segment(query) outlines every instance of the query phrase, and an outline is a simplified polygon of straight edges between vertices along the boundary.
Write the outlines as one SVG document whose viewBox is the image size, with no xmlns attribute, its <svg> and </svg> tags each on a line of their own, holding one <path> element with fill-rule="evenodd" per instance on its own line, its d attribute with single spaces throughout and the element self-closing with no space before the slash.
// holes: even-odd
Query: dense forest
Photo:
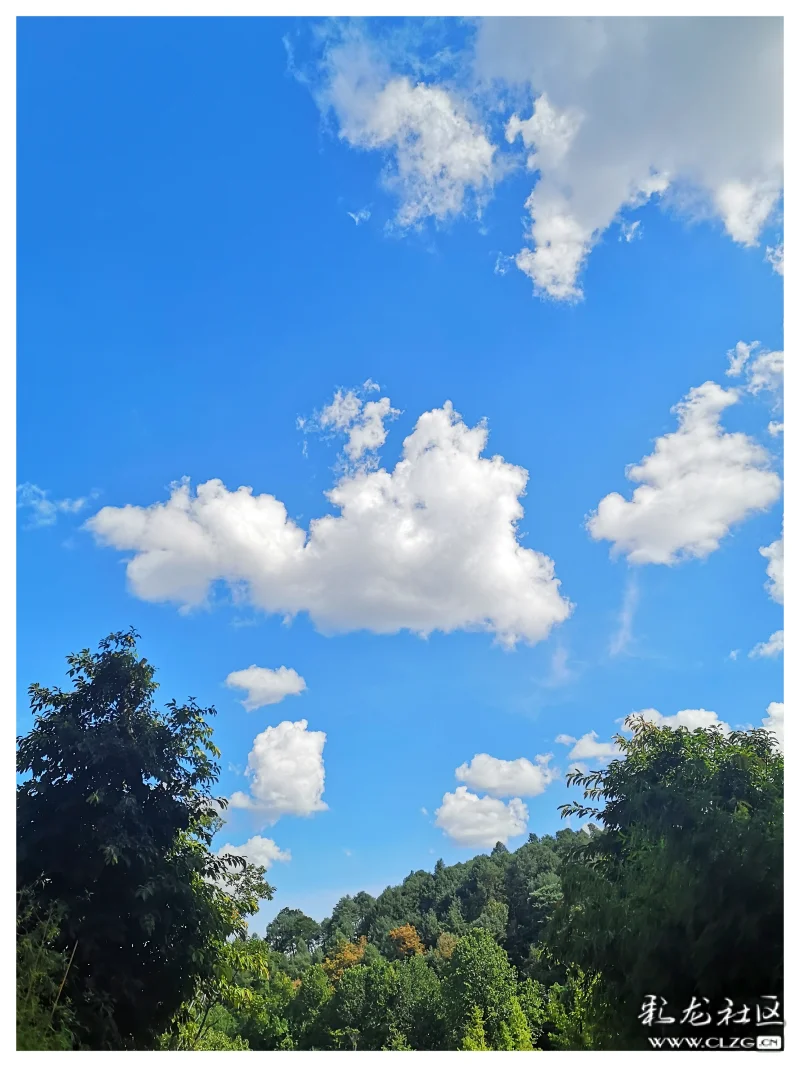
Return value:
<svg viewBox="0 0 800 1067">
<path fill-rule="evenodd" d="M 728 1012 L 727 1032 L 744 1032 L 755 1015 L 774 1033 L 783 992 L 783 756 L 769 732 L 671 729 L 636 720 L 619 740 L 622 755 L 601 771 L 569 775 L 579 800 L 563 809 L 584 827 L 530 839 L 513 853 L 502 845 L 462 863 L 416 872 L 375 898 L 364 892 L 342 898 L 322 923 L 291 907 L 280 910 L 261 937 L 249 932 L 247 921 L 274 892 L 262 867 L 212 850 L 226 802 L 213 793 L 219 770 L 210 720 L 215 712 L 190 701 L 156 707 L 154 669 L 138 652 L 132 630 L 69 657 L 70 690 L 30 686 L 33 729 L 18 740 L 17 921 L 17 1045 L 18 1049 L 337 1050 L 532 1050 L 647 1048 L 650 1035 L 673 1033 L 687 1006 Z"/>
</svg>

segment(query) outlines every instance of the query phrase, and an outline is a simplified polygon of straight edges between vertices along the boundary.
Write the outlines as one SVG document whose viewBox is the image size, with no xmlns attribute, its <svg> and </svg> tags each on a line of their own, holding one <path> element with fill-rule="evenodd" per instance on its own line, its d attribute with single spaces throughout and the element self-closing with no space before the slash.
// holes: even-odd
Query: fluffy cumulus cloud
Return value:
<svg viewBox="0 0 800 1067">
<path fill-rule="evenodd" d="M 767 641 L 757 644 L 748 654 L 750 658 L 775 658 L 784 651 L 784 633 L 782 629 L 773 633 Z"/>
<path fill-rule="evenodd" d="M 673 564 L 683 559 L 710 555 L 733 526 L 752 513 L 769 508 L 780 496 L 781 480 L 769 467 L 770 454 L 744 433 L 725 432 L 720 423 L 721 412 L 738 401 L 738 393 L 710 381 L 694 389 L 673 409 L 678 417 L 678 430 L 658 438 L 653 452 L 626 470 L 626 477 L 639 484 L 629 501 L 616 491 L 606 496 L 586 524 L 592 538 L 612 541 L 612 552 L 625 554 L 631 563 Z"/>
<path fill-rule="evenodd" d="M 291 860 L 291 853 L 287 850 L 281 850 L 272 839 L 257 835 L 252 837 L 243 844 L 239 845 L 226 844 L 216 851 L 219 856 L 230 855 L 243 857 L 251 863 L 268 869 L 275 862 L 287 862 Z"/>
<path fill-rule="evenodd" d="M 663 715 L 655 709 L 644 709 L 636 714 L 657 726 L 675 729 L 682 727 L 692 731 L 698 729 L 707 729 L 713 726 L 719 726 L 724 734 L 730 732 L 730 727 L 727 723 L 720 720 L 716 712 L 700 709 L 688 709 L 682 710 L 673 715 Z"/>
<path fill-rule="evenodd" d="M 690 730 L 720 726 L 725 733 L 729 732 L 730 728 L 727 723 L 721 721 L 715 712 L 702 709 L 684 709 L 672 715 L 664 715 L 655 709 L 649 708 L 634 713 L 623 720 L 623 731 L 629 733 L 631 728 L 631 720 L 639 717 L 655 725 L 675 729 L 682 727 Z M 556 743 L 570 746 L 568 757 L 579 769 L 589 765 L 600 766 L 621 755 L 621 751 L 616 740 L 605 742 L 600 740 L 597 731 L 591 731 L 578 738 L 564 733 L 556 737 Z"/>
<path fill-rule="evenodd" d="M 466 786 L 458 786 L 454 793 L 445 793 L 442 804 L 436 811 L 436 823 L 456 844 L 477 848 L 489 848 L 500 842 L 506 844 L 509 839 L 523 834 L 527 828 L 528 811 L 522 800 L 517 797 L 506 802 L 489 796 L 480 797 L 470 792 Z"/>
<path fill-rule="evenodd" d="M 455 777 L 469 788 L 482 791 L 495 797 L 534 796 L 541 794 L 558 776 L 557 771 L 548 765 L 552 755 L 540 755 L 535 757 L 535 763 L 523 757 L 515 760 L 502 760 L 481 752 L 475 755 L 469 763 L 464 763 L 455 770 Z"/>
<path fill-rule="evenodd" d="M 385 442 L 387 433 L 384 421 L 398 417 L 400 411 L 391 407 L 390 398 L 382 397 L 377 400 L 366 400 L 354 390 L 337 390 L 332 401 L 305 429 L 330 429 L 347 435 L 344 451 L 348 459 L 353 462 L 363 461 L 366 453 L 375 453 Z M 369 379 L 361 388 L 361 394 L 380 388 Z"/>
<path fill-rule="evenodd" d="M 528 116 L 514 115 L 505 128 L 509 142 L 521 136 L 536 180 L 526 206 L 530 217 L 527 246 L 517 257 L 517 266 L 530 276 L 537 289 L 557 299 L 574 299 L 581 294 L 580 275 L 588 253 L 613 221 L 634 211 L 650 198 L 668 196 L 672 205 L 689 213 L 717 216 L 732 240 L 747 247 L 756 244 L 779 199 L 782 182 L 782 23 L 776 18 L 730 18 L 689 18 L 488 18 L 478 22 L 474 70 L 483 81 L 498 80 L 535 97 Z"/>
<path fill-rule="evenodd" d="M 759 553 L 768 560 L 767 571 L 768 580 L 765 586 L 770 597 L 779 604 L 783 604 L 784 598 L 784 538 L 782 532 L 780 537 L 768 546 L 759 548 Z"/>
<path fill-rule="evenodd" d="M 620 753 L 616 741 L 606 742 L 599 741 L 598 735 L 595 731 L 591 731 L 578 738 L 565 734 L 561 734 L 556 737 L 556 743 L 570 746 L 568 758 L 576 762 L 605 763 L 612 759 Z"/>
<path fill-rule="evenodd" d="M 762 719 L 761 727 L 775 733 L 777 747 L 782 751 L 784 747 L 784 704 L 781 702 L 773 702 L 768 706 L 766 717 Z"/>
<path fill-rule="evenodd" d="M 75 514 L 86 508 L 90 500 L 97 496 L 97 492 L 85 497 L 52 499 L 49 492 L 32 483 L 25 483 L 17 486 L 17 508 L 29 512 L 29 527 L 44 527 L 54 525 L 61 514 Z"/>
<path fill-rule="evenodd" d="M 367 629 L 377 633 L 485 630 L 509 647 L 521 640 L 535 644 L 570 615 L 571 605 L 560 593 L 551 558 L 520 543 L 518 529 L 528 472 L 498 456 L 483 457 L 489 434 L 484 424 L 468 427 L 449 403 L 423 414 L 403 444 L 402 456 L 393 470 L 359 468 L 346 472 L 326 496 L 338 512 L 312 521 L 307 532 L 290 519 L 283 503 L 267 493 L 257 495 L 248 486 L 229 491 L 219 479 L 205 482 L 192 491 L 187 481 L 174 485 L 169 500 L 148 506 L 105 507 L 86 524 L 100 542 L 134 554 L 126 566 L 131 591 L 144 600 L 174 602 L 186 608 L 206 603 L 212 583 L 222 580 L 262 610 L 288 616 L 307 611 L 319 629 L 326 633 Z"/>
<path fill-rule="evenodd" d="M 782 390 L 784 374 L 784 351 L 774 351 L 763 349 L 758 341 L 746 343 L 740 340 L 728 354 L 728 367 L 725 374 L 734 377 L 745 376 L 745 390 L 754 395 L 766 391 L 777 394 Z"/>
<path fill-rule="evenodd" d="M 494 148 L 479 124 L 471 116 L 465 102 L 441 86 L 428 84 L 393 74 L 379 52 L 357 33 L 347 33 L 326 52 L 324 67 L 327 80 L 316 96 L 322 108 L 335 114 L 341 138 L 356 148 L 382 152 L 387 163 L 383 178 L 385 186 L 400 199 L 396 223 L 403 227 L 413 226 L 428 218 L 443 220 L 460 214 L 471 204 L 479 204 L 491 189 L 494 179 Z"/>
<path fill-rule="evenodd" d="M 232 672 L 227 676 L 225 683 L 228 687 L 243 689 L 247 694 L 242 703 L 246 710 L 252 711 L 261 707 L 278 703 L 290 695 L 298 695 L 306 689 L 306 682 L 294 669 L 283 666 L 273 669 L 252 665 L 248 668 Z"/>
<path fill-rule="evenodd" d="M 230 799 L 230 807 L 243 808 L 259 813 L 266 824 L 273 824 L 283 815 L 308 816 L 328 808 L 322 800 L 325 776 L 323 752 L 327 734 L 320 731 L 309 731 L 307 720 L 295 722 L 286 721 L 269 727 L 255 738 L 248 760 L 246 774 L 250 780 L 249 793 L 235 792 Z"/>
</svg>

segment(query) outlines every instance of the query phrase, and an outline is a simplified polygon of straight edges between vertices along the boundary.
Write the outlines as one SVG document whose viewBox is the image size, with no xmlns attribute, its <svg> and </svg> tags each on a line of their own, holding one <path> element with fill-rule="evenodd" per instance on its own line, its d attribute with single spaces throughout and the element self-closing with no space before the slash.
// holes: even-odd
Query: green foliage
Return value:
<svg viewBox="0 0 800 1067">
<path fill-rule="evenodd" d="M 505 952 L 485 929 L 475 928 L 459 940 L 442 983 L 442 990 L 448 1022 L 452 1033 L 464 1035 L 473 1015 L 473 1008 L 480 1008 L 487 1041 L 491 1049 L 503 1048 L 507 1040 L 501 1028 L 508 1023 L 516 990 L 516 974 Z"/>
<path fill-rule="evenodd" d="M 490 1051 L 489 1047 L 486 1043 L 485 1029 L 483 1023 L 483 1014 L 479 1006 L 475 1005 L 470 1009 L 459 1050 L 470 1051 Z"/>
<path fill-rule="evenodd" d="M 617 738 L 624 756 L 600 772 L 570 776 L 584 791 L 585 803 L 565 806 L 564 813 L 595 817 L 604 827 L 572 852 L 561 871 L 564 899 L 556 909 L 549 939 L 554 954 L 583 970 L 587 996 L 594 1000 L 595 1030 L 608 1029 L 610 1042 L 621 1047 L 643 1041 L 638 1015 L 645 995 L 653 993 L 679 1005 L 698 991 L 713 1001 L 734 995 L 745 1002 L 768 991 L 782 998 L 783 760 L 766 731 L 732 732 L 659 728 L 640 719 L 632 723 L 634 736 Z M 592 980 L 602 974 L 602 995 Z M 587 1045 L 572 1039 L 571 1047 Z"/>
<path fill-rule="evenodd" d="M 217 944 L 242 926 L 242 907 L 271 891 L 246 874 L 233 878 L 230 887 L 236 901 L 225 893 L 225 876 L 247 865 L 240 857 L 213 858 L 209 848 L 217 817 L 210 789 L 218 777 L 217 756 L 206 717 L 215 711 L 170 701 L 163 712 L 154 708 L 154 668 L 136 652 L 134 631 L 108 636 L 93 655 L 88 649 L 67 658 L 73 688 L 67 691 L 32 685 L 29 690 L 35 719 L 31 733 L 18 739 L 18 770 L 23 779 L 17 798 L 17 886 L 36 885 L 36 903 L 41 910 L 64 906 L 56 951 L 76 951 L 63 991 L 73 1008 L 77 1038 L 91 1049 L 152 1048 L 182 1002 L 191 996 L 197 980 L 213 970 Z"/>
<path fill-rule="evenodd" d="M 498 900 L 489 900 L 480 915 L 473 923 L 473 927 L 486 929 L 497 943 L 505 942 L 509 911 L 508 905 Z"/>
<path fill-rule="evenodd" d="M 304 1050 L 317 1049 L 325 1049 L 327 1041 L 327 1033 L 324 1027 L 323 1013 L 334 992 L 333 986 L 322 966 L 316 963 L 306 971 L 298 987 L 294 998 L 289 1006 L 288 1015 L 296 1048 Z"/>
<path fill-rule="evenodd" d="M 17 893 L 16 986 L 16 1046 L 18 1051 L 45 1051 L 70 1050 L 75 1046 L 72 1031 L 72 1013 L 60 987 L 70 966 L 70 955 L 55 948 L 59 935 L 63 909 L 53 904 L 44 916 L 36 910 L 33 890 L 26 888 Z"/>
<path fill-rule="evenodd" d="M 322 940 L 322 930 L 319 924 L 298 909 L 283 908 L 266 928 L 265 939 L 273 950 L 292 956 L 299 951 L 314 949 Z"/>
</svg>

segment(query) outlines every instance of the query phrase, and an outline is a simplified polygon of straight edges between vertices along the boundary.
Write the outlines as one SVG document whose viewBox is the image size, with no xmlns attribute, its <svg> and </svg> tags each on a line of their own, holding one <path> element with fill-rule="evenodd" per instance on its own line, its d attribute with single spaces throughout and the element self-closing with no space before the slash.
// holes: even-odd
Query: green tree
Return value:
<svg viewBox="0 0 800 1067">
<path fill-rule="evenodd" d="M 529 955 L 530 949 L 540 938 L 546 921 L 554 905 L 560 897 L 560 881 L 556 872 L 559 862 L 557 855 L 547 841 L 532 840 L 513 853 L 505 867 L 504 878 L 505 898 L 509 908 L 509 914 L 505 946 L 512 961 L 518 967 L 522 967 Z"/>
<path fill-rule="evenodd" d="M 493 1049 L 503 1048 L 502 1024 L 509 1024 L 516 987 L 516 975 L 503 948 L 497 944 L 488 931 L 482 928 L 475 928 L 458 941 L 442 983 L 442 990 L 449 1026 L 456 1042 L 455 1047 L 459 1047 L 476 1007 L 480 1008 L 488 1044 Z"/>
<path fill-rule="evenodd" d="M 303 948 L 312 949 L 322 940 L 321 925 L 298 909 L 283 908 L 267 926 L 264 938 L 273 950 L 292 956 Z"/>
<path fill-rule="evenodd" d="M 96 1049 L 152 1048 L 180 1005 L 191 997 L 198 979 L 213 970 L 219 942 L 242 927 L 242 913 L 222 887 L 227 875 L 248 868 L 241 857 L 214 857 L 209 850 L 217 813 L 211 787 L 218 777 L 217 755 L 206 719 L 215 709 L 201 710 L 193 700 L 181 706 L 172 700 L 162 712 L 154 707 L 154 669 L 136 650 L 136 633 L 130 631 L 105 638 L 94 655 L 88 649 L 68 657 L 72 690 L 30 686 L 34 727 L 18 741 L 17 849 L 17 886 L 36 886 L 36 904 L 42 912 L 63 904 L 63 918 L 55 948 L 73 956 L 63 992 L 73 1007 L 77 1037 L 85 1047 Z M 261 896 L 270 893 L 261 880 Z"/>
<path fill-rule="evenodd" d="M 497 900 L 489 900 L 479 916 L 472 925 L 477 928 L 485 928 L 498 943 L 505 941 L 509 910 L 507 905 Z"/>
<path fill-rule="evenodd" d="M 642 1044 L 644 1030 L 638 1017 L 646 995 L 664 996 L 672 1006 L 687 1005 L 694 994 L 722 1003 L 725 997 L 747 1002 L 766 994 L 782 997 L 783 945 L 783 758 L 767 731 L 688 730 L 659 727 L 639 719 L 629 720 L 633 736 L 616 738 L 623 756 L 595 774 L 570 774 L 569 781 L 584 788 L 584 802 L 564 806 L 563 813 L 593 818 L 603 826 L 568 854 L 561 871 L 564 899 L 555 909 L 549 942 L 556 957 L 580 966 L 587 982 L 602 975 L 602 986 L 591 987 L 596 1001 L 601 994 L 611 1042 L 620 1048 Z"/>
<path fill-rule="evenodd" d="M 475 1005 L 470 1009 L 459 1050 L 470 1051 L 490 1051 L 489 1047 L 486 1043 L 485 1031 L 483 1023 L 483 1014 L 479 1006 Z"/>
<path fill-rule="evenodd" d="M 324 1014 L 326 1006 L 335 991 L 322 965 L 314 964 L 306 971 L 297 988 L 294 998 L 287 1009 L 295 1047 L 302 1050 L 321 1049 L 327 1048 L 327 1031 L 324 1026 Z"/>
</svg>

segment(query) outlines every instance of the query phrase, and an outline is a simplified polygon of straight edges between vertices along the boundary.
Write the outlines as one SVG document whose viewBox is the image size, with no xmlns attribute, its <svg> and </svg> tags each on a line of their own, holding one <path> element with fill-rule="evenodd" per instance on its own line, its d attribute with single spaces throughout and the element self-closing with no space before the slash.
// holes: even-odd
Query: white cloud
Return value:
<svg viewBox="0 0 800 1067">
<path fill-rule="evenodd" d="M 264 706 L 278 703 L 289 695 L 298 695 L 306 689 L 306 684 L 303 678 L 293 669 L 282 666 L 276 669 L 265 668 L 252 665 L 248 668 L 232 672 L 227 676 L 225 683 L 228 687 L 244 689 L 247 693 L 246 699 L 241 702 L 247 711 L 252 711 Z"/>
<path fill-rule="evenodd" d="M 241 856 L 253 864 L 269 869 L 274 862 L 290 862 L 292 853 L 288 850 L 281 850 L 272 839 L 256 835 L 241 845 L 226 844 L 217 850 L 217 855 L 222 856 L 226 855 Z"/>
<path fill-rule="evenodd" d="M 751 658 L 774 658 L 784 651 L 784 633 L 782 629 L 773 633 L 766 642 L 758 643 L 747 655 Z"/>
<path fill-rule="evenodd" d="M 578 739 L 566 734 L 561 734 L 556 737 L 556 743 L 572 746 L 567 758 L 574 761 L 607 762 L 620 754 L 617 742 L 600 742 L 596 731 L 590 731 Z"/>
<path fill-rule="evenodd" d="M 308 731 L 306 719 L 295 722 L 285 721 L 276 726 L 270 726 L 256 737 L 248 757 L 248 768 L 245 773 L 250 779 L 250 793 L 236 792 L 230 797 L 230 807 L 243 808 L 262 813 L 265 821 L 272 825 L 283 815 L 307 816 L 328 809 L 322 798 L 325 774 L 322 754 L 327 735 L 320 731 Z"/>
<path fill-rule="evenodd" d="M 442 804 L 436 811 L 436 824 L 457 844 L 474 847 L 490 847 L 499 842 L 506 844 L 510 838 L 518 836 L 527 830 L 528 810 L 520 798 L 513 798 L 507 803 L 491 797 L 480 797 L 468 791 L 467 786 L 458 786 L 454 793 L 445 793 Z"/>
<path fill-rule="evenodd" d="M 775 733 L 776 737 L 777 747 L 782 751 L 784 747 L 784 704 L 781 702 L 771 702 L 767 709 L 767 715 L 762 721 L 762 727 Z"/>
<path fill-rule="evenodd" d="M 534 184 L 525 204 L 529 217 L 525 246 L 516 257 L 516 266 L 530 277 L 537 291 L 562 301 L 581 297 L 581 273 L 590 252 L 613 222 L 622 222 L 624 239 L 637 237 L 638 221 L 625 218 L 655 196 L 686 217 L 718 220 L 731 239 L 744 246 L 755 246 L 780 200 L 783 178 L 783 22 L 777 18 L 623 17 L 495 17 L 474 20 L 474 37 L 459 54 L 445 48 L 423 59 L 431 34 L 381 32 L 371 41 L 350 27 L 324 36 L 327 46 L 320 68 L 324 84 L 315 93 L 322 112 L 336 114 L 340 137 L 355 148 L 381 151 L 388 159 L 383 183 L 400 197 L 399 225 L 415 225 L 427 217 L 443 220 L 482 205 L 501 176 L 514 167 L 515 151 L 492 144 L 480 121 L 504 123 L 506 142 L 522 141 Z M 782 271 L 782 244 L 768 248 L 768 261 Z M 518 104 L 510 118 L 508 100 Z"/>
<path fill-rule="evenodd" d="M 728 354 L 729 365 L 726 374 L 735 377 L 745 374 L 746 380 L 745 388 L 748 393 L 756 395 L 764 390 L 777 393 L 782 389 L 784 374 L 784 352 L 765 350 L 759 352 L 760 342 L 756 341 L 748 344 L 741 341 Z M 754 352 L 758 352 L 755 358 L 751 358 Z"/>
<path fill-rule="evenodd" d="M 641 224 L 641 220 L 636 220 L 632 222 L 627 222 L 623 220 L 620 223 L 620 234 L 619 241 L 623 240 L 628 243 L 642 236 Z"/>
<path fill-rule="evenodd" d="M 775 246 L 767 246 L 765 254 L 765 261 L 769 263 L 772 267 L 774 272 L 782 276 L 784 273 L 784 245 L 782 241 Z"/>
<path fill-rule="evenodd" d="M 767 428 L 770 435 L 774 437 L 778 436 L 784 432 L 784 422 L 770 421 Z"/>
<path fill-rule="evenodd" d="M 758 236 L 771 213 L 780 195 L 781 183 L 775 178 L 747 183 L 736 181 L 728 182 L 718 188 L 715 193 L 716 206 L 729 234 L 736 242 L 746 246 L 754 246 L 758 244 Z"/>
<path fill-rule="evenodd" d="M 729 652 L 728 658 L 733 661 L 737 660 L 739 653 L 740 649 L 736 649 Z"/>
<path fill-rule="evenodd" d="M 306 433 L 331 429 L 335 432 L 346 434 L 347 438 L 344 451 L 348 459 L 353 463 L 359 462 L 363 466 L 375 467 L 377 461 L 373 455 L 365 458 L 365 453 L 374 453 L 384 445 L 387 434 L 384 422 L 395 418 L 402 412 L 391 407 L 389 398 L 383 397 L 375 401 L 365 401 L 364 396 L 380 387 L 369 378 L 358 390 L 337 390 L 332 401 L 310 420 L 300 419 L 297 426 Z"/>
<path fill-rule="evenodd" d="M 639 598 L 639 588 L 635 578 L 631 575 L 626 584 L 622 606 L 619 617 L 619 625 L 617 631 L 613 634 L 609 647 L 609 655 L 615 656 L 625 652 L 631 644 L 633 634 L 632 632 L 633 622 Z"/>
<path fill-rule="evenodd" d="M 604 231 L 622 214 L 671 186 L 673 205 L 685 211 L 719 216 L 729 235 L 741 245 L 755 244 L 780 195 L 782 179 L 782 26 L 778 19 L 645 18 L 502 18 L 485 18 L 478 23 L 475 46 L 476 74 L 486 82 L 497 79 L 537 97 L 529 120 L 513 117 L 507 127 L 508 138 L 521 134 L 535 154 L 530 164 L 539 176 L 526 205 L 530 214 L 529 247 L 518 254 L 517 265 L 532 279 L 537 289 L 559 300 L 580 297 L 580 272 L 590 251 Z"/>
<path fill-rule="evenodd" d="M 17 487 L 17 509 L 27 509 L 31 515 L 29 527 L 42 527 L 55 525 L 59 514 L 74 514 L 84 509 L 92 498 L 96 497 L 98 493 L 93 493 L 86 497 L 76 498 L 51 499 L 47 491 L 32 483 L 23 483 Z"/>
<path fill-rule="evenodd" d="M 202 483 L 193 494 L 187 482 L 174 485 L 167 503 L 104 508 L 86 524 L 100 542 L 134 554 L 126 566 L 131 591 L 143 600 L 176 602 L 187 608 L 205 603 L 213 582 L 224 581 L 264 611 L 291 616 L 306 610 L 320 630 L 327 633 L 367 629 L 377 633 L 488 630 L 504 645 L 541 640 L 570 614 L 571 604 L 560 595 L 552 559 L 520 544 L 517 524 L 523 516 L 521 501 L 529 474 L 498 456 L 482 457 L 489 436 L 485 424 L 467 427 L 448 401 L 442 408 L 424 413 L 404 443 L 401 457 L 394 469 L 347 471 L 326 495 L 339 514 L 312 520 L 307 533 L 288 517 L 284 504 L 269 494 L 256 495 L 249 486 L 230 491 L 218 479 Z"/>
<path fill-rule="evenodd" d="M 376 401 L 368 401 L 364 405 L 359 418 L 350 426 L 348 441 L 345 447 L 345 451 L 351 460 L 358 461 L 366 451 L 375 451 L 385 444 L 387 433 L 384 424 L 384 420 L 393 418 L 400 414 L 399 410 L 392 408 L 388 398 L 383 397 Z"/>
<path fill-rule="evenodd" d="M 728 367 L 725 372 L 727 376 L 737 377 L 741 375 L 745 366 L 748 361 L 753 350 L 759 346 L 760 342 L 756 341 L 748 344 L 740 340 L 727 354 L 728 362 Z"/>
<path fill-rule="evenodd" d="M 782 389 L 784 373 L 784 353 L 780 351 L 766 351 L 759 354 L 749 367 L 748 374 L 747 391 L 753 394 L 757 394 L 765 389 L 772 392 L 776 392 Z"/>
<path fill-rule="evenodd" d="M 495 150 L 481 128 L 469 115 L 463 102 L 443 88 L 392 75 L 381 58 L 358 34 L 348 33 L 341 43 L 326 52 L 327 83 L 316 97 L 323 110 L 332 110 L 337 117 L 340 137 L 356 148 L 381 151 L 388 161 L 383 177 L 384 185 L 400 199 L 397 222 L 402 227 L 414 226 L 429 216 L 440 221 L 462 213 L 470 202 L 478 204 L 490 191 L 494 180 L 493 158 Z"/>
<path fill-rule="evenodd" d="M 784 537 L 782 532 L 781 536 L 768 546 L 759 548 L 759 553 L 769 561 L 766 569 L 769 581 L 764 585 L 770 597 L 779 604 L 783 604 L 784 600 Z"/>
<path fill-rule="evenodd" d="M 465 783 L 467 787 L 485 792 L 495 797 L 534 796 L 541 794 L 558 776 L 557 770 L 549 766 L 550 755 L 537 755 L 534 763 L 524 757 L 509 761 L 496 758 L 484 753 L 474 755 L 471 762 L 463 764 L 456 769 L 455 776 L 458 780 Z"/>
<path fill-rule="evenodd" d="M 657 438 L 654 451 L 638 464 L 627 468 L 626 477 L 640 484 L 629 502 L 615 491 L 604 498 L 586 524 L 592 538 L 613 541 L 612 552 L 625 554 L 631 563 L 673 564 L 687 558 L 708 556 L 732 527 L 753 512 L 768 509 L 780 496 L 781 480 L 777 474 L 769 470 L 770 454 L 744 433 L 728 433 L 720 426 L 720 413 L 738 400 L 737 390 L 726 390 L 711 381 L 693 389 L 673 410 L 678 416 L 678 431 Z"/>
<path fill-rule="evenodd" d="M 362 208 L 355 212 L 347 212 L 347 213 L 358 227 L 360 223 L 368 221 L 371 216 L 371 212 L 367 208 Z"/>
<path fill-rule="evenodd" d="M 362 405 L 362 400 L 353 390 L 349 390 L 345 393 L 340 389 L 335 392 L 332 402 L 323 409 L 318 418 L 318 423 L 321 428 L 333 427 L 335 430 L 346 431 L 359 415 Z"/>
<path fill-rule="evenodd" d="M 675 729 L 683 727 L 691 731 L 698 729 L 707 729 L 713 726 L 720 726 L 724 733 L 730 732 L 730 727 L 727 723 L 720 720 L 716 712 L 699 709 L 688 709 L 682 710 L 671 716 L 662 714 L 655 709 L 644 709 L 636 713 L 647 721 L 657 726 Z"/>
</svg>

